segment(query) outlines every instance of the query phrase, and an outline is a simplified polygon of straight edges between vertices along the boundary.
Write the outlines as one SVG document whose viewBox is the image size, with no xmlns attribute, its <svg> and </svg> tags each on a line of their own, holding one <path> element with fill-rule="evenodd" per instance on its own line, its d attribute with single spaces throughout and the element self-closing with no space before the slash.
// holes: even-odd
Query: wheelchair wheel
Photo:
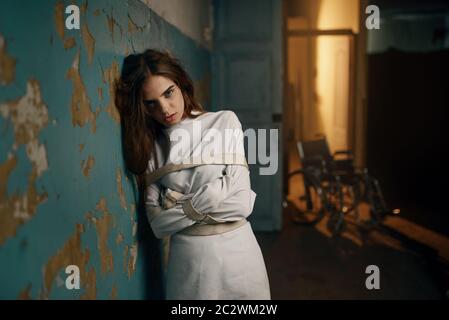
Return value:
<svg viewBox="0 0 449 320">
<path fill-rule="evenodd" d="M 344 185 L 342 188 L 343 195 L 341 201 L 337 201 L 337 209 L 345 216 L 349 218 L 353 221 L 359 221 L 360 217 L 359 212 L 359 205 L 361 198 L 360 193 L 361 193 L 359 184 L 356 182 L 352 184 Z"/>
<path fill-rule="evenodd" d="M 330 214 L 330 215 L 329 219 L 327 223 L 327 227 L 328 229 L 332 234 L 334 236 L 340 235 L 346 228 L 346 223 L 344 219 L 344 214 L 340 211 L 335 211 Z"/>
<path fill-rule="evenodd" d="M 321 220 L 325 214 L 326 202 L 326 196 L 318 182 L 313 176 L 301 170 L 298 170 L 289 174 L 289 183 L 291 191 L 289 196 L 286 198 L 289 205 L 289 209 L 288 211 L 291 218 L 294 223 L 304 225 L 311 225 L 315 224 Z"/>
<path fill-rule="evenodd" d="M 370 218 L 368 222 L 368 226 L 374 227 L 378 226 L 384 219 L 387 213 L 386 205 L 377 179 L 367 176 L 365 182 L 365 194 L 364 198 L 369 206 L 369 210 Z"/>
</svg>

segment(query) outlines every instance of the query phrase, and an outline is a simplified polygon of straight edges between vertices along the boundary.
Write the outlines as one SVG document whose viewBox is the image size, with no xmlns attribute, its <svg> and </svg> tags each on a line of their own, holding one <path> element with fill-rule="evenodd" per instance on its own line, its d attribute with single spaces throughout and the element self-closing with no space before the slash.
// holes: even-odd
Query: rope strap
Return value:
<svg viewBox="0 0 449 320">
<path fill-rule="evenodd" d="M 167 174 L 173 172 L 185 169 L 189 169 L 195 167 L 203 165 L 212 165 L 216 164 L 229 165 L 242 165 L 248 168 L 245 156 L 240 154 L 219 154 L 212 157 L 202 158 L 198 157 L 186 159 L 185 163 L 175 164 L 172 163 L 159 168 L 153 172 L 145 174 L 145 183 L 147 187 L 154 183 Z"/>
</svg>

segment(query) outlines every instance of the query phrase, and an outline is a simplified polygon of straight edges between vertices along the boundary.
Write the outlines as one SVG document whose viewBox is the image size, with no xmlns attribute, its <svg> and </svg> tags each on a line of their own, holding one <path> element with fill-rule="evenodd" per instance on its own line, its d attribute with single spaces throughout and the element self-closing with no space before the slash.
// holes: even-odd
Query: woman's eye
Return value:
<svg viewBox="0 0 449 320">
<path fill-rule="evenodd" d="M 174 90 L 172 88 L 170 91 L 166 92 L 166 96 L 165 94 L 166 97 L 170 97 L 172 94 Z"/>
<path fill-rule="evenodd" d="M 155 103 L 153 101 L 149 102 L 150 101 L 144 101 L 144 104 L 150 111 L 155 109 Z"/>
</svg>

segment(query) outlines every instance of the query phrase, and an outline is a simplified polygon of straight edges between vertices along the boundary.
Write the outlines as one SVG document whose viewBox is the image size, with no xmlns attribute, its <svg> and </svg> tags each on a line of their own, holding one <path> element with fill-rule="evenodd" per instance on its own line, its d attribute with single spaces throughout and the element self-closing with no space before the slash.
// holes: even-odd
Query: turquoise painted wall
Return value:
<svg viewBox="0 0 449 320">
<path fill-rule="evenodd" d="M 111 298 L 126 299 L 163 298 L 162 243 L 153 236 L 134 192 L 132 179 L 125 174 L 121 151 L 119 118 L 113 102 L 112 83 L 119 74 L 123 59 L 127 54 L 147 48 L 167 49 L 181 60 L 195 82 L 200 101 L 205 108 L 209 109 L 210 53 L 167 23 L 139 1 L 100 0 L 74 2 L 81 8 L 81 30 L 65 30 L 65 8 L 75 1 L 34 1 L 1 0 L 0 6 L 0 299 L 107 299 Z M 65 266 L 74 264 L 80 268 L 82 287 L 78 290 L 68 290 L 65 285 Z"/>
</svg>

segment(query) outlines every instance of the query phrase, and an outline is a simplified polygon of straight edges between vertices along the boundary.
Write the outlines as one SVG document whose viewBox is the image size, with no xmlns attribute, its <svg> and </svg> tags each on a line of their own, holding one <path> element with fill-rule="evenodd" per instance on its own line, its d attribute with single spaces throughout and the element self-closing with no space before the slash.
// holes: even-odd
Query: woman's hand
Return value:
<svg viewBox="0 0 449 320">
<path fill-rule="evenodd" d="M 192 195 L 185 195 L 169 188 L 165 188 L 161 194 L 161 205 L 164 210 L 167 209 L 174 207 L 175 205 L 183 202 L 188 199 L 190 199 Z"/>
</svg>

